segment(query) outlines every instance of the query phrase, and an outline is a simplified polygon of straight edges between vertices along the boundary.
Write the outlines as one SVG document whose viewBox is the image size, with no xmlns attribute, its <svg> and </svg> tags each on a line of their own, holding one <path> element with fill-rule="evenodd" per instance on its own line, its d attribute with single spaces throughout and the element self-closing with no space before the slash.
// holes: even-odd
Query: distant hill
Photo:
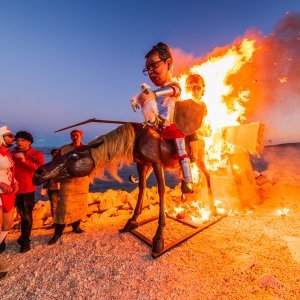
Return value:
<svg viewBox="0 0 300 300">
<path fill-rule="evenodd" d="M 51 150 L 55 148 L 56 147 L 38 147 L 40 146 L 34 147 L 33 145 L 33 148 L 41 152 L 45 155 L 51 155 Z"/>
</svg>

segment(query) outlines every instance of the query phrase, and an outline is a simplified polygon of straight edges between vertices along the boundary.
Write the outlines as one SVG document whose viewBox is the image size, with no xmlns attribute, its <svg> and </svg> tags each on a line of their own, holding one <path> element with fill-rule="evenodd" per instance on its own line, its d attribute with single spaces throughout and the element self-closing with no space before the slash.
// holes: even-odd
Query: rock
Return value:
<svg viewBox="0 0 300 300">
<path fill-rule="evenodd" d="M 128 202 L 132 197 L 133 196 L 129 193 L 125 191 L 119 191 L 119 193 L 118 197 L 120 201 L 124 204 L 128 203 Z"/>
<path fill-rule="evenodd" d="M 260 277 L 259 276 L 258 282 L 260 286 L 266 289 L 269 288 L 278 289 L 279 285 L 279 284 L 275 276 L 271 274 L 265 274 Z"/>
<path fill-rule="evenodd" d="M 90 220 L 95 221 L 100 219 L 101 217 L 101 215 L 99 213 L 95 213 L 91 215 Z"/>
<path fill-rule="evenodd" d="M 136 204 L 137 202 L 137 198 L 134 198 L 131 194 L 131 197 L 128 202 L 128 204 L 131 209 L 135 209 Z"/>
<path fill-rule="evenodd" d="M 114 215 L 117 216 L 126 215 L 130 215 L 131 214 L 131 210 L 128 210 L 120 209 L 116 211 Z"/>
<path fill-rule="evenodd" d="M 259 187 L 260 186 L 268 182 L 267 178 L 263 176 L 260 176 L 256 178 L 256 183 Z"/>
<path fill-rule="evenodd" d="M 123 206 L 124 203 L 119 199 L 119 191 L 109 190 L 105 193 L 104 193 L 99 206 L 100 211 L 104 211 L 114 207 L 119 207 Z"/>
<path fill-rule="evenodd" d="M 124 204 L 121 208 L 123 210 L 129 210 L 131 208 L 129 204 L 130 203 L 128 203 Z"/>
<path fill-rule="evenodd" d="M 259 177 L 260 175 L 261 177 L 261 173 L 257 171 L 253 171 L 254 177 L 255 179 Z"/>
<path fill-rule="evenodd" d="M 299 237 L 289 236 L 283 236 L 283 240 L 286 241 L 288 248 L 294 260 L 298 263 L 300 263 L 300 239 Z"/>
<path fill-rule="evenodd" d="M 99 204 L 92 204 L 94 205 L 89 205 L 88 208 L 88 214 L 96 213 L 99 212 Z"/>
<path fill-rule="evenodd" d="M 113 207 L 111 207 L 111 208 L 105 211 L 101 214 L 101 217 L 110 217 L 110 216 L 114 215 L 117 210 L 117 208 Z"/>
<path fill-rule="evenodd" d="M 238 268 L 243 272 L 247 271 L 248 270 L 253 267 L 254 267 L 255 263 L 255 257 L 253 255 L 249 254 L 243 254 L 235 257 Z"/>
<path fill-rule="evenodd" d="M 262 172 L 261 175 L 267 179 L 269 181 L 273 181 L 274 177 L 274 172 L 273 172 L 269 170 L 266 170 Z"/>
<path fill-rule="evenodd" d="M 102 197 L 102 193 L 96 192 L 98 193 L 89 193 L 88 196 L 88 205 L 99 203 L 100 203 Z"/>
<path fill-rule="evenodd" d="M 273 186 L 272 183 L 268 182 L 265 183 L 260 186 L 260 189 L 264 191 L 268 191 L 268 190 L 272 189 Z"/>
<path fill-rule="evenodd" d="M 51 216 L 50 210 L 49 212 L 45 206 L 38 206 L 34 209 L 33 214 L 33 218 L 35 221 L 40 220 L 43 222 L 49 217 Z"/>
<path fill-rule="evenodd" d="M 45 226 L 53 224 L 53 218 L 52 217 L 48 217 L 43 223 L 44 226 L 45 224 Z"/>
<path fill-rule="evenodd" d="M 170 191 L 169 195 L 172 197 L 178 198 L 176 197 L 181 197 L 182 193 L 180 188 L 176 187 L 175 189 Z"/>
</svg>

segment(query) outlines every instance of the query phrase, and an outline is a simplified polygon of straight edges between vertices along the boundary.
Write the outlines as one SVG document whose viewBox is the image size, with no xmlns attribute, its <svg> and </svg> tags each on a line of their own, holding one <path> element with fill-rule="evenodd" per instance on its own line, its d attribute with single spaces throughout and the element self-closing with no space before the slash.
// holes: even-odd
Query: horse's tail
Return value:
<svg viewBox="0 0 300 300">
<path fill-rule="evenodd" d="M 105 135 L 99 137 L 88 144 L 90 147 L 94 144 L 102 143 L 96 148 L 91 147 L 91 151 L 95 164 L 95 168 L 90 175 L 91 179 L 96 178 L 94 177 L 105 178 L 104 171 L 107 170 L 111 176 L 119 181 L 123 181 L 118 175 L 118 170 L 125 164 L 130 164 L 133 160 L 133 152 L 135 137 L 135 132 L 133 127 L 130 123 L 120 126 L 114 130 Z"/>
</svg>

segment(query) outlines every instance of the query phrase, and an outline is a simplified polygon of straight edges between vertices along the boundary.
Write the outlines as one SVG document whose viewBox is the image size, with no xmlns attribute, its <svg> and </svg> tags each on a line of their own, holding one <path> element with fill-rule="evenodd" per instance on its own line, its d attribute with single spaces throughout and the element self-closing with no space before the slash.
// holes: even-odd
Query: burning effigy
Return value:
<svg viewBox="0 0 300 300">
<path fill-rule="evenodd" d="M 235 210 L 250 209 L 256 206 L 260 201 L 257 191 L 252 167 L 250 162 L 249 155 L 261 155 L 263 148 L 263 138 L 264 126 L 261 122 L 247 123 L 245 115 L 247 102 L 251 100 L 251 92 L 247 89 L 242 89 L 242 79 L 237 81 L 238 76 L 243 76 L 243 73 L 239 74 L 251 60 L 255 50 L 255 39 L 244 39 L 219 56 L 211 57 L 199 65 L 194 65 L 187 72 L 177 77 L 183 91 L 182 99 L 188 99 L 193 98 L 192 92 L 186 92 L 185 83 L 190 74 L 199 74 L 205 82 L 205 91 L 201 99 L 207 107 L 207 113 L 198 132 L 204 141 L 205 149 L 203 154 L 206 168 L 210 175 L 210 183 L 214 204 L 217 214 L 223 214 Z M 197 188 L 194 194 L 188 196 L 189 202 L 171 208 L 169 213 L 180 218 L 188 218 L 197 223 L 209 220 L 212 215 L 212 206 L 208 199 L 207 186 L 207 181 L 195 163 L 193 167 L 193 175 Z"/>
</svg>

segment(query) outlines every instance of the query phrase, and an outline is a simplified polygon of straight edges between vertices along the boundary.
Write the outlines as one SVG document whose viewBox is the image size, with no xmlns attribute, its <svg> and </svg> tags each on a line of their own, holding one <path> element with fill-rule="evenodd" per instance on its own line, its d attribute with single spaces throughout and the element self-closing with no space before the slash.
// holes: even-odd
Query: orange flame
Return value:
<svg viewBox="0 0 300 300">
<path fill-rule="evenodd" d="M 230 76 L 238 73 L 242 66 L 251 61 L 255 49 L 254 45 L 256 41 L 248 39 L 243 39 L 239 45 L 233 46 L 229 49 L 223 55 L 209 58 L 203 63 L 198 65 L 194 65 L 187 73 L 180 75 L 177 79 L 182 89 L 182 99 L 193 99 L 191 92 L 185 91 L 185 84 L 187 77 L 191 74 L 198 74 L 204 79 L 205 85 L 205 92 L 201 100 L 206 104 L 207 109 L 207 113 L 200 131 L 205 141 L 205 164 L 207 169 L 211 172 L 217 171 L 228 166 L 228 155 L 234 151 L 234 146 L 226 142 L 222 137 L 222 128 L 226 126 L 237 125 L 245 120 L 245 104 L 249 101 L 250 93 L 249 89 L 240 91 L 240 85 L 239 88 L 229 83 Z M 196 201 L 174 208 L 176 215 L 180 214 L 190 218 L 195 223 L 204 222 L 211 218 L 211 214 L 210 207 L 202 205 L 202 201 Z M 192 164 L 192 171 L 194 182 L 200 185 L 202 179 L 196 164 Z M 225 209 L 219 206 L 221 201 L 215 200 L 215 206 L 218 214 L 225 214 Z M 238 166 L 233 166 L 238 173 Z"/>
<path fill-rule="evenodd" d="M 239 71 L 244 64 L 250 61 L 255 50 L 254 46 L 255 40 L 245 39 L 237 46 L 231 47 L 223 56 L 211 57 L 205 62 L 199 65 L 196 65 L 189 69 L 189 73 L 198 74 L 203 77 L 206 87 L 202 100 L 207 105 L 207 115 L 204 120 L 202 131 L 205 130 L 205 144 L 206 150 L 205 163 L 208 169 L 212 171 L 216 171 L 220 168 L 227 166 L 227 160 L 224 154 L 232 153 L 234 148 L 223 140 L 221 134 L 222 127 L 232 125 L 236 125 L 245 120 L 245 103 L 249 100 L 250 90 L 245 90 L 240 92 L 231 97 L 234 87 L 228 83 L 228 78 Z M 191 93 L 187 93 L 184 88 L 188 74 L 183 74 L 178 79 L 183 91 L 182 95 L 182 99 L 192 99 Z"/>
</svg>

